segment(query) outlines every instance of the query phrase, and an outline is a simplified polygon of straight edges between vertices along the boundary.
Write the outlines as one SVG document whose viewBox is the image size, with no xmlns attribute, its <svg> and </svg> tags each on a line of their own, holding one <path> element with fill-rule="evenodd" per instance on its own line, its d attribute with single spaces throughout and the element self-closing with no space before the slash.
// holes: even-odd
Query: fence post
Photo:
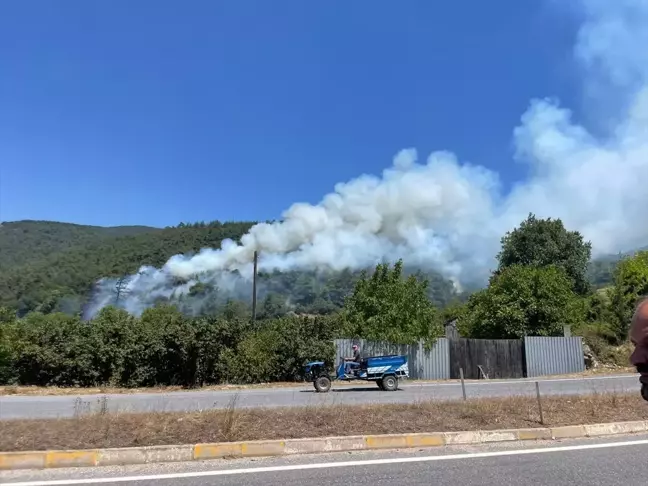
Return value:
<svg viewBox="0 0 648 486">
<path fill-rule="evenodd" d="M 464 379 L 464 375 L 463 368 L 460 368 L 460 375 L 462 391 L 463 399 L 464 401 L 467 400 L 465 385 Z"/>
<path fill-rule="evenodd" d="M 544 425 L 544 420 L 542 406 L 540 392 L 539 383 L 537 380 L 535 383 L 537 400 L 539 409 L 540 419 L 540 424 Z"/>
<path fill-rule="evenodd" d="M 425 372 L 424 364 L 426 361 L 426 356 L 424 356 L 424 351 L 425 353 L 424 347 L 423 340 L 419 340 L 418 344 L 417 355 L 417 374 L 418 372 L 417 379 L 430 379 L 431 377 L 424 376 Z"/>
</svg>

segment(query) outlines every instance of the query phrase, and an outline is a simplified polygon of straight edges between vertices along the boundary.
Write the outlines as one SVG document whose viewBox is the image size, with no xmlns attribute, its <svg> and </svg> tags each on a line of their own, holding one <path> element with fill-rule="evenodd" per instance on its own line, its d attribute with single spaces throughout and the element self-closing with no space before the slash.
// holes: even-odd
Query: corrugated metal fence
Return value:
<svg viewBox="0 0 648 486">
<path fill-rule="evenodd" d="M 582 341 L 582 337 L 524 337 L 525 346 L 527 377 L 534 377 L 548 375 L 552 375 L 581 372 L 585 370 L 584 358 Z"/>
<path fill-rule="evenodd" d="M 429 351 L 422 343 L 414 345 L 397 345 L 389 343 L 361 340 L 341 339 L 335 340 L 337 351 L 336 364 L 344 357 L 353 356 L 352 347 L 354 343 L 359 345 L 364 356 L 377 356 L 395 354 L 408 356 L 410 379 L 450 379 L 450 371 L 449 344 L 447 338 L 439 338 Z"/>
<path fill-rule="evenodd" d="M 436 379 L 442 380 L 451 378 L 451 367 L 450 344 L 448 338 L 439 338 L 432 348 L 427 350 L 422 343 L 414 345 L 399 345 L 383 342 L 375 342 L 363 340 L 339 339 L 335 341 L 337 351 L 336 364 L 343 357 L 353 356 L 352 347 L 354 343 L 359 345 L 364 356 L 377 356 L 395 354 L 408 356 L 410 378 L 431 380 Z M 524 337 L 524 358 L 527 377 L 532 377 L 581 372 L 585 370 L 582 337 Z M 488 370 L 491 377 L 498 377 L 498 369 Z"/>
</svg>

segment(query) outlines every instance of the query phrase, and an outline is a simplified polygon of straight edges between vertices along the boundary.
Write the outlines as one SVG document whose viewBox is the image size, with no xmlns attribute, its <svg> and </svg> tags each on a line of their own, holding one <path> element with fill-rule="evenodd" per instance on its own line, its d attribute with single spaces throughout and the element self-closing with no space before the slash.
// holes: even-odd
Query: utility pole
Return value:
<svg viewBox="0 0 648 486">
<path fill-rule="evenodd" d="M 258 257 L 258 253 L 255 249 L 254 253 L 253 266 L 253 285 L 252 308 L 252 321 L 254 322 L 256 319 L 257 295 L 257 277 Z"/>
</svg>

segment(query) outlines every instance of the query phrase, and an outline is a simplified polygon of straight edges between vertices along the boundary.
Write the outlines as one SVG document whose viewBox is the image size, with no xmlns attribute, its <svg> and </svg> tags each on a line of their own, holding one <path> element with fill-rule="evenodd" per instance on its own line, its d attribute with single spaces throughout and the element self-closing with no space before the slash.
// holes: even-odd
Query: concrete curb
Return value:
<svg viewBox="0 0 648 486">
<path fill-rule="evenodd" d="M 565 426 L 561 427 L 452 432 L 334 437 L 255 441 L 222 443 L 85 450 L 18 452 L 0 452 L 0 470 L 35 469 L 71 467 L 109 466 L 231 458 L 259 457 L 388 449 L 423 448 L 449 445 L 491 443 L 495 442 L 595 437 L 609 435 L 648 432 L 648 421 L 635 421 L 601 424 Z"/>
</svg>

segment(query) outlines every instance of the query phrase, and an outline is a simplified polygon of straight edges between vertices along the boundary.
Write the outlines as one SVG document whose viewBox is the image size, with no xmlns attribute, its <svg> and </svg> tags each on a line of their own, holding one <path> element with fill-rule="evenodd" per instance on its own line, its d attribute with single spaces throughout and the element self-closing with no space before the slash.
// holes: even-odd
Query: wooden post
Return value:
<svg viewBox="0 0 648 486">
<path fill-rule="evenodd" d="M 463 368 L 460 368 L 460 375 L 462 391 L 463 399 L 464 401 L 467 400 L 465 385 L 464 378 L 464 373 Z"/>
<path fill-rule="evenodd" d="M 256 319 L 257 295 L 257 279 L 258 257 L 258 253 L 255 249 L 254 253 L 253 266 L 253 285 L 252 308 L 252 321 L 254 322 Z"/>
<path fill-rule="evenodd" d="M 544 420 L 542 406 L 540 392 L 539 383 L 537 380 L 535 383 L 536 389 L 536 393 L 539 410 L 540 418 L 540 424 L 544 425 Z"/>
</svg>

